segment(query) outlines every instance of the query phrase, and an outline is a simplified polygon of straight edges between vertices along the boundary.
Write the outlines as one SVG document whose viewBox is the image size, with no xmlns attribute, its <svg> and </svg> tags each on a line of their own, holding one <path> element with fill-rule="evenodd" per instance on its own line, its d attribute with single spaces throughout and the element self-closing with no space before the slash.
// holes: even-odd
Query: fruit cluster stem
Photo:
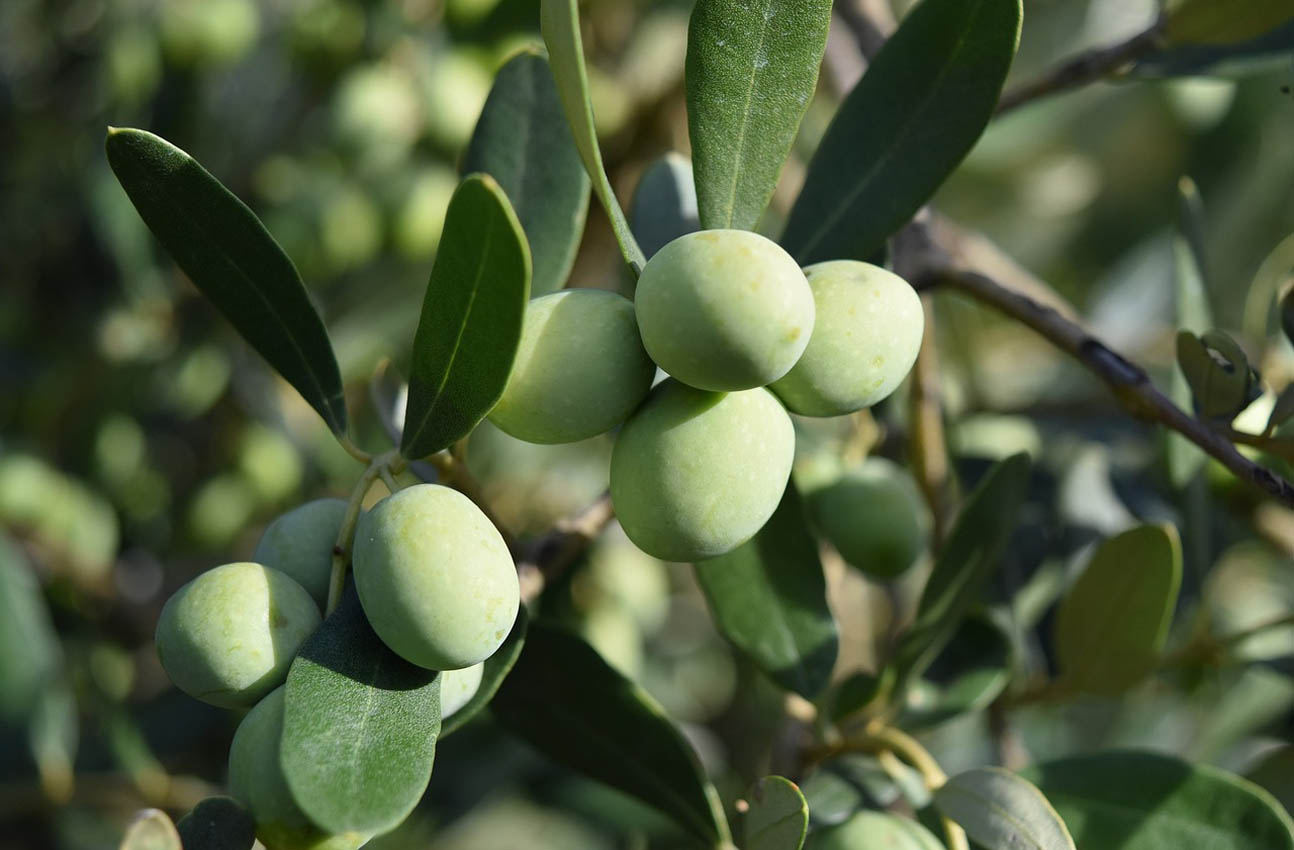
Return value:
<svg viewBox="0 0 1294 850">
<path fill-rule="evenodd" d="M 379 455 L 371 461 L 352 491 L 333 551 L 328 598 L 325 616 L 331 614 L 339 605 L 345 584 L 345 580 L 350 564 L 357 524 L 364 499 L 378 477 L 389 478 L 403 469 L 405 462 L 396 450 Z"/>
</svg>

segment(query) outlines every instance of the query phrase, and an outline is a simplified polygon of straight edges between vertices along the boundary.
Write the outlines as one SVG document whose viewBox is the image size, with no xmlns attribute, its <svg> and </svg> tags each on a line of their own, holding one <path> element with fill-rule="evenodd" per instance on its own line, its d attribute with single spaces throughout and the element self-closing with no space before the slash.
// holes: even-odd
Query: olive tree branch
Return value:
<svg viewBox="0 0 1294 850">
<path fill-rule="evenodd" d="M 345 577 L 350 566 L 356 529 L 364 498 L 378 477 L 402 471 L 405 462 L 397 450 L 391 450 L 373 459 L 352 490 L 333 550 L 328 597 L 325 616 L 331 614 L 339 605 L 345 584 Z"/>
<path fill-rule="evenodd" d="M 1121 42 L 1104 47 L 1090 49 L 1062 62 L 1039 77 L 1008 90 L 1001 96 L 997 109 L 998 116 L 1040 98 L 1071 90 L 1120 73 L 1129 65 L 1159 45 L 1162 32 L 1162 18 L 1148 28 Z"/>
<path fill-rule="evenodd" d="M 527 554 L 518 564 L 522 601 L 531 601 L 540 594 L 548 582 L 560 575 L 577 560 L 614 517 L 614 513 L 609 492 L 604 492 L 598 499 L 573 516 L 559 521 L 551 531 L 534 541 Z"/>
</svg>

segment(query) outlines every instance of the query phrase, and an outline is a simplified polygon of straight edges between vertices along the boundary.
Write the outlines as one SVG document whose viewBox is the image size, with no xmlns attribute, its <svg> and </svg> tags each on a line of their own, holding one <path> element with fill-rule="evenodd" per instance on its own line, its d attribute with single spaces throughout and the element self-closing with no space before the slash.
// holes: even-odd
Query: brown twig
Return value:
<svg viewBox="0 0 1294 850">
<path fill-rule="evenodd" d="M 1061 63 L 1035 79 L 1011 89 L 1002 94 L 995 114 L 1001 115 L 1016 108 L 1044 97 L 1071 90 L 1119 73 L 1137 59 L 1159 45 L 1163 24 L 1157 20 L 1151 27 L 1117 44 L 1085 51 Z"/>
<path fill-rule="evenodd" d="M 537 597 L 548 583 L 571 566 L 610 522 L 614 516 L 609 491 L 575 515 L 556 524 L 554 528 L 531 545 L 528 555 L 518 563 L 522 599 L 527 602 Z"/>
</svg>

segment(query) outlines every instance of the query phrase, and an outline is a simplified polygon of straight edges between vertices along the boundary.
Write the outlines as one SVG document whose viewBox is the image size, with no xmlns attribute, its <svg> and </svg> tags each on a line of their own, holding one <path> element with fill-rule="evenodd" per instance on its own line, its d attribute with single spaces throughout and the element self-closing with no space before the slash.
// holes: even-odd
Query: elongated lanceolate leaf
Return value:
<svg viewBox="0 0 1294 850">
<path fill-rule="evenodd" d="M 1020 0 L 923 0 L 906 18 L 841 105 L 808 168 L 804 188 L 793 207 L 781 243 L 803 265 L 830 259 L 869 259 L 882 247 L 886 239 L 924 205 L 975 144 L 993 113 L 1017 45 L 1022 13 Z"/>
<path fill-rule="evenodd" d="M 745 807 L 742 811 L 742 850 L 800 850 L 804 842 L 809 820 L 809 811 L 804 795 L 796 784 L 780 776 L 767 776 L 757 781 L 744 798 Z"/>
<path fill-rule="evenodd" d="M 309 299 L 298 272 L 252 211 L 184 151 L 155 135 L 137 129 L 111 129 L 106 142 L 107 158 L 118 180 L 147 225 L 198 289 L 225 315 L 242 337 L 297 389 L 337 435 L 346 431 L 347 415 L 339 369 L 322 320 Z"/>
<path fill-rule="evenodd" d="M 692 147 L 701 224 L 705 228 L 754 229 L 771 196 L 816 85 L 831 16 L 831 0 L 698 0 L 690 18 L 686 67 L 686 83 L 689 133 Z"/>
<path fill-rule="evenodd" d="M 564 287 L 583 232 L 591 185 L 561 110 L 561 103 L 549 64 L 536 50 L 526 49 L 514 56 L 499 70 L 463 160 L 463 172 L 489 173 L 505 192 L 527 237 L 533 264 L 532 295 L 541 295 Z"/>
<path fill-rule="evenodd" d="M 411 664 L 392 652 L 372 631 L 352 585 L 339 606 L 308 640 L 290 668 L 286 688 L 281 761 L 289 788 L 298 805 L 316 825 L 331 833 L 375 834 L 400 824 L 419 801 L 430 779 L 440 721 L 439 681 L 436 673 Z"/>
<path fill-rule="evenodd" d="M 813 700 L 829 680 L 838 650 L 837 628 L 826 600 L 825 580 L 816 542 L 809 531 L 802 501 L 794 486 L 789 484 L 777 509 L 763 529 L 753 539 L 727 554 L 696 564 L 695 571 L 720 632 L 778 684 Z"/>
<path fill-rule="evenodd" d="M 1137 683 L 1152 669 L 1165 640 L 1177 600 L 1182 571 L 1180 543 L 1175 528 L 1166 525 L 1138 527 L 1105 541 L 1060 604 L 1056 621 L 1055 648 L 1062 678 L 1081 692 L 1116 695 Z"/>
<path fill-rule="evenodd" d="M 1029 850 L 1076 850 L 1075 845 L 1064 823 L 1041 791 L 1026 780 L 1002 768 L 981 768 L 968 771 L 953 777 L 934 793 L 933 803 L 943 814 L 963 827 L 969 837 L 986 850 L 1015 850 L 1020 847 Z"/>
<path fill-rule="evenodd" d="M 529 295 L 531 264 L 526 238 L 503 190 L 489 175 L 470 175 L 462 181 L 449 203 L 441 244 L 431 272 L 414 341 L 401 453 L 413 460 L 442 450 L 467 434 L 483 419 L 502 394 L 517 350 L 524 308 Z"/>
<path fill-rule="evenodd" d="M 670 241 L 700 228 L 692 165 L 687 158 L 678 153 L 670 152 L 656 160 L 643 174 L 632 198 L 630 212 L 632 227 L 645 254 L 649 258 Z"/>
<path fill-rule="evenodd" d="M 1294 846 L 1294 822 L 1270 794 L 1252 783 L 1217 768 L 1193 764 L 1171 757 L 1147 752 L 1115 751 L 1062 759 L 1021 771 L 1040 789 L 1062 817 L 1078 847 L 1106 850 L 1184 850 L 1191 847 L 1213 850 L 1291 850 Z"/>
<path fill-rule="evenodd" d="M 528 628 L 528 615 L 523 605 L 518 611 L 512 630 L 492 656 L 485 661 L 481 681 L 476 691 L 470 700 L 448 718 L 443 720 L 440 735 L 442 739 L 463 726 L 489 704 L 520 655 Z"/>
<path fill-rule="evenodd" d="M 577 0 L 542 0 L 540 10 L 542 34 L 547 47 L 560 98 L 576 144 L 597 195 L 607 213 L 624 259 L 637 276 L 646 261 L 611 186 L 604 167 L 594 123 L 579 21 Z"/>
<path fill-rule="evenodd" d="M 1031 470 L 1030 458 L 1021 452 L 995 464 L 966 499 L 922 593 L 916 618 L 900 641 L 893 662 L 896 686 L 901 690 L 911 676 L 922 674 L 953 635 L 968 611 L 978 601 L 989 579 L 997 569 L 1018 518 L 1017 514 L 1026 492 Z"/>
<path fill-rule="evenodd" d="M 520 657 L 491 702 L 491 709 L 500 723 L 555 761 L 637 797 L 667 813 L 685 829 L 711 846 L 729 839 L 727 824 L 716 793 L 692 750 L 653 699 L 611 667 L 584 640 L 559 628 L 532 622 Z"/>
</svg>

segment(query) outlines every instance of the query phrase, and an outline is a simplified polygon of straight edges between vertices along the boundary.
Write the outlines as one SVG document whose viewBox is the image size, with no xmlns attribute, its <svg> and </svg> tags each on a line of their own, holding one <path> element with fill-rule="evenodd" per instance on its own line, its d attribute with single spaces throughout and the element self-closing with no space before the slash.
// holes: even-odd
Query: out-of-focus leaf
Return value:
<svg viewBox="0 0 1294 850">
<path fill-rule="evenodd" d="M 1065 822 L 1077 846 L 1085 848 L 1117 848 L 1121 850 L 1176 850 L 1207 847 L 1211 850 L 1289 850 L 1294 847 L 1294 822 L 1265 790 L 1230 773 L 1205 765 L 1196 765 L 1171 757 L 1147 752 L 1114 751 L 1057 760 L 1022 771 L 1022 775 L 1037 785 Z"/>
<path fill-rule="evenodd" d="M 166 813 L 158 809 L 146 809 L 139 812 L 130 823 L 119 846 L 119 850 L 184 850 L 174 824 Z"/>
<path fill-rule="evenodd" d="M 522 605 L 509 635 L 491 657 L 485 661 L 480 684 L 471 699 L 442 723 L 440 738 L 444 738 L 461 727 L 487 706 L 518 659 L 524 645 L 529 619 L 526 609 Z"/>
<path fill-rule="evenodd" d="M 944 850 L 944 845 L 922 824 L 908 818 L 876 811 L 860 811 L 843 823 L 813 833 L 805 846 L 810 850 L 848 848 L 862 850 L 881 848 L 888 850 Z"/>
<path fill-rule="evenodd" d="M 24 554 L 17 544 L 0 534 L 0 723 L 16 726 L 22 725 L 34 710 L 42 692 L 57 672 L 61 662 L 61 654 L 44 595 Z"/>
<path fill-rule="evenodd" d="M 176 828 L 185 850 L 251 850 L 255 841 L 255 825 L 249 813 L 231 797 L 215 796 L 203 800 L 178 821 Z"/>
<path fill-rule="evenodd" d="M 314 823 L 330 833 L 381 833 L 401 823 L 421 798 L 430 778 L 440 724 L 439 674 L 411 664 L 392 652 L 372 631 L 352 585 L 344 595 L 341 604 L 306 642 L 288 672 L 280 762 L 294 800 Z"/>
<path fill-rule="evenodd" d="M 831 0 L 697 0 L 690 19 L 686 65 L 687 112 L 701 223 L 705 229 L 726 228 L 753 230 L 768 203 L 815 88 L 831 17 Z"/>
<path fill-rule="evenodd" d="M 1163 28 L 1164 38 L 1168 44 L 1233 44 L 1251 40 L 1264 35 L 1294 19 L 1294 0 L 1180 0 L 1170 4 L 1165 15 Z"/>
<path fill-rule="evenodd" d="M 188 277 L 225 316 L 249 344 L 292 384 L 323 418 L 333 432 L 341 436 L 346 431 L 347 415 L 339 368 L 321 318 L 310 301 L 296 268 L 250 209 L 185 152 L 153 134 L 135 129 L 110 129 L 106 144 L 108 162 L 142 218 Z"/>
<path fill-rule="evenodd" d="M 1265 430 L 1272 431 L 1289 421 L 1294 415 L 1294 383 L 1291 383 L 1281 390 L 1276 399 Z"/>
<path fill-rule="evenodd" d="M 540 8 L 541 28 L 561 101 L 577 147 L 597 195 L 607 213 L 624 259 L 637 277 L 646 261 L 615 195 L 605 171 L 595 129 L 583 48 L 579 25 L 578 0 L 542 0 Z"/>
<path fill-rule="evenodd" d="M 808 827 L 809 812 L 805 797 L 796 784 L 780 776 L 767 776 L 757 781 L 744 798 L 746 806 L 742 814 L 742 850 L 801 850 Z"/>
<path fill-rule="evenodd" d="M 836 626 L 826 600 L 826 584 L 816 542 L 810 532 L 802 501 L 793 484 L 788 484 L 779 506 L 764 528 L 751 540 L 727 554 L 695 564 L 695 572 L 720 632 L 778 684 L 812 700 L 827 683 L 837 656 L 838 642 Z"/>
<path fill-rule="evenodd" d="M 1031 471 L 1029 456 L 1021 452 L 996 463 L 965 501 L 923 591 L 915 620 L 902 637 L 892 662 L 899 693 L 911 677 L 920 676 L 947 644 L 971 607 L 978 601 L 989 579 L 997 569 L 1017 520 L 1017 512 L 1024 498 Z"/>
<path fill-rule="evenodd" d="M 611 667 L 580 637 L 541 623 L 531 623 L 522 654 L 492 700 L 491 710 L 500 723 L 555 761 L 637 797 L 667 813 L 685 829 L 711 846 L 729 839 L 727 823 L 716 794 L 693 751 L 653 699 Z"/>
<path fill-rule="evenodd" d="M 1190 387 L 1197 411 L 1207 418 L 1230 421 L 1256 397 L 1257 380 L 1242 349 L 1227 334 L 1214 330 L 1198 336 L 1188 331 L 1178 331 L 1176 342 L 1178 363 Z"/>
<path fill-rule="evenodd" d="M 72 794 L 74 783 L 73 766 L 79 743 L 78 709 L 75 694 L 70 683 L 60 679 L 46 688 L 37 702 L 28 727 L 28 742 L 39 773 L 42 789 L 48 798 L 58 801 L 66 800 Z"/>
<path fill-rule="evenodd" d="M 632 198 L 630 212 L 633 229 L 645 254 L 649 258 L 667 243 L 678 237 L 699 230 L 699 211 L 691 163 L 681 154 L 670 152 L 655 161 L 643 174 Z"/>
<path fill-rule="evenodd" d="M 804 187 L 793 206 L 781 243 L 803 265 L 830 259 L 869 259 L 884 246 L 884 241 L 925 203 L 972 148 L 992 116 L 1018 42 L 1022 12 L 1020 0 L 923 0 L 906 18 L 841 105 L 809 165 Z"/>
<path fill-rule="evenodd" d="M 503 190 L 489 175 L 468 175 L 456 190 L 448 208 L 443 240 L 431 273 L 414 342 L 401 452 L 409 459 L 418 459 L 444 449 L 467 434 L 483 419 L 502 394 L 515 357 L 525 304 L 529 296 L 531 265 L 526 238 Z"/>
<path fill-rule="evenodd" d="M 881 677 L 862 671 L 857 671 L 834 685 L 827 703 L 832 720 L 838 722 L 868 705 L 882 690 L 883 681 Z"/>
<path fill-rule="evenodd" d="M 1174 259 L 1176 323 L 1178 328 L 1196 334 L 1205 333 L 1213 324 L 1204 272 L 1204 219 L 1202 202 L 1196 185 L 1189 177 L 1182 177 L 1178 187 L 1179 212 L 1178 223 L 1179 234 L 1173 240 Z M 1178 488 L 1185 487 L 1206 463 L 1207 455 L 1202 449 L 1179 434 L 1172 433 L 1167 436 L 1167 461 L 1170 480 Z M 1185 409 L 1192 401 L 1190 385 L 1179 367 L 1173 371 L 1170 391 L 1174 401 Z"/>
<path fill-rule="evenodd" d="M 1074 842 L 1060 817 L 1041 792 L 1026 780 L 1004 769 L 991 767 L 971 770 L 955 776 L 934 792 L 934 804 L 942 813 L 962 826 L 970 838 L 987 850 L 1014 850 L 1019 847 L 1034 850 L 1076 850 Z"/>
<path fill-rule="evenodd" d="M 809 809 L 810 821 L 815 831 L 822 827 L 835 825 L 843 822 L 859 809 L 886 809 L 898 800 L 903 792 L 874 756 L 851 753 L 834 758 L 815 767 L 813 771 L 800 785 Z"/>
<path fill-rule="evenodd" d="M 1290 21 L 1252 39 L 1233 43 L 1178 44 L 1164 47 L 1140 57 L 1130 71 L 1132 77 L 1153 78 L 1187 76 L 1241 77 L 1278 67 L 1288 67 L 1290 50 L 1294 47 L 1294 21 Z"/>
<path fill-rule="evenodd" d="M 912 731 L 937 725 L 960 715 L 984 709 L 1003 691 L 1009 681 L 1012 649 L 1009 636 L 988 617 L 972 616 L 963 622 L 945 648 L 936 658 L 927 674 L 927 678 L 913 684 L 908 693 L 900 724 L 905 730 Z M 929 681 L 936 676 L 942 681 Z"/>
<path fill-rule="evenodd" d="M 533 266 L 532 295 L 541 295 L 562 288 L 571 269 L 584 226 L 591 186 L 561 109 L 561 103 L 548 61 L 535 49 L 525 49 L 513 57 L 499 70 L 463 160 L 463 173 L 487 173 L 494 177 L 509 199 L 528 240 Z"/>
<path fill-rule="evenodd" d="M 1181 580 L 1182 565 L 1179 538 L 1173 525 L 1147 526 L 1132 529 L 1104 542 L 1060 604 L 1056 620 L 1055 644 L 1059 669 L 1063 680 L 1080 691 L 1108 695 L 1119 694 L 1142 680 L 1153 667 L 1170 627 Z"/>
</svg>

